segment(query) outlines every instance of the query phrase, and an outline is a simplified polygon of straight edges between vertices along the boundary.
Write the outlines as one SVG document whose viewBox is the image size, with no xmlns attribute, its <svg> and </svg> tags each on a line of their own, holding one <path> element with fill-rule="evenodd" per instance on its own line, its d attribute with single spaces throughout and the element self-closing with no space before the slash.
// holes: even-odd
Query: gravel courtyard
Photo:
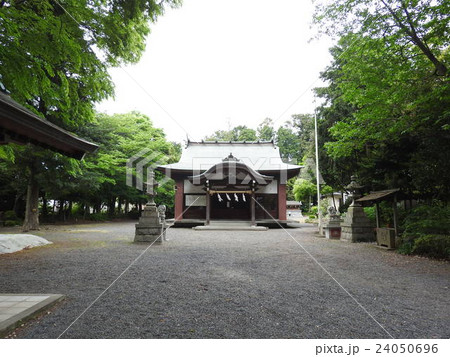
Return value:
<svg viewBox="0 0 450 357">
<path fill-rule="evenodd" d="M 396 338 L 450 338 L 450 267 L 448 263 L 398 255 L 393 252 L 381 250 L 370 244 L 353 244 L 316 237 L 316 228 L 306 225 L 288 231 L 292 238 L 282 229 L 273 229 L 263 232 L 230 232 L 196 231 L 189 229 L 168 229 L 168 241 L 163 245 L 153 245 L 62 336 L 62 338 L 390 338 L 389 334 Z M 63 293 L 67 298 L 48 314 L 31 322 L 17 333 L 18 338 L 56 338 L 147 248 L 149 244 L 133 244 L 134 222 L 68 226 L 44 227 L 37 234 L 51 241 L 52 245 L 0 256 L 0 293 Z M 341 284 L 362 306 L 350 297 L 337 282 Z M 301 246 L 318 261 L 313 260 Z M 3 228 L 0 233 L 12 232 Z M 320 265 L 333 276 L 327 274 Z"/>
</svg>

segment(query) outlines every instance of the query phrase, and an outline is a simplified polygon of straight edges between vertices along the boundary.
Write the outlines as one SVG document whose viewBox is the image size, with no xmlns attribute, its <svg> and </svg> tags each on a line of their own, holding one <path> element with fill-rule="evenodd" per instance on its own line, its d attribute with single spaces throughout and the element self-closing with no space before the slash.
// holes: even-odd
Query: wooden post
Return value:
<svg viewBox="0 0 450 357">
<path fill-rule="evenodd" d="M 377 202 L 375 203 L 376 211 L 375 209 L 376 219 L 376 227 L 379 228 L 380 228 L 380 216 L 379 203 Z"/>
<path fill-rule="evenodd" d="M 175 217 L 173 218 L 178 221 L 183 219 L 184 199 L 184 181 L 180 179 L 176 181 L 175 203 L 175 214 L 174 212 Z"/>
<path fill-rule="evenodd" d="M 394 196 L 393 205 L 393 215 L 394 223 L 395 237 L 399 236 L 398 235 L 398 223 L 397 206 L 397 195 L 395 192 Z"/>
<path fill-rule="evenodd" d="M 284 184 L 279 183 L 278 190 L 278 217 L 276 217 L 280 220 L 286 220 L 286 185 Z"/>
<path fill-rule="evenodd" d="M 251 224 L 252 226 L 256 226 L 255 208 L 255 193 L 252 189 L 251 198 Z"/>
<path fill-rule="evenodd" d="M 206 221 L 205 225 L 209 225 L 210 223 L 210 202 L 211 200 L 210 193 L 209 189 L 207 189 L 206 194 Z"/>
</svg>

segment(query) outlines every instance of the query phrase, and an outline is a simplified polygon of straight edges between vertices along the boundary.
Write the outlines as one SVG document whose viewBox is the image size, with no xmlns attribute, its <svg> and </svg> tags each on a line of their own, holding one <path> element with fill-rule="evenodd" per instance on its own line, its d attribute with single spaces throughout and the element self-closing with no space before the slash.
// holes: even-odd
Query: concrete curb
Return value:
<svg viewBox="0 0 450 357">
<path fill-rule="evenodd" d="M 4 337 L 9 332 L 17 327 L 24 322 L 32 318 L 41 312 L 49 308 L 56 303 L 63 300 L 66 296 L 59 294 L 0 294 L 3 296 L 49 296 L 45 300 L 41 301 L 26 309 L 1 322 L 0 323 L 0 337 Z"/>
</svg>

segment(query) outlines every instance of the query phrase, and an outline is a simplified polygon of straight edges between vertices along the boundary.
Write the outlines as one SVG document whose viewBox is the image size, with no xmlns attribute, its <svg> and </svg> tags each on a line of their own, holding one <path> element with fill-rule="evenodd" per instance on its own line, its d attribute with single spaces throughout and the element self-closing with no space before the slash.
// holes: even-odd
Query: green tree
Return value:
<svg viewBox="0 0 450 357">
<path fill-rule="evenodd" d="M 353 1 L 351 7 L 349 1 L 338 1 L 320 10 L 322 25 L 341 18 L 343 26 L 337 26 L 336 33 L 342 36 L 337 46 L 333 49 L 334 63 L 323 74 L 331 85 L 317 92 L 328 100 L 320 109 L 320 124 L 322 131 L 329 130 L 325 147 L 333 162 L 342 169 L 346 166 L 344 162 L 351 163 L 364 183 L 375 189 L 390 187 L 399 187 L 412 194 L 443 199 L 450 199 L 450 187 L 449 165 L 444 153 L 450 149 L 449 143 L 450 115 L 448 110 L 450 102 L 450 87 L 447 69 L 449 60 L 448 12 L 448 2 L 439 1 L 393 2 L 381 2 L 378 8 L 367 6 L 368 2 Z"/>
<path fill-rule="evenodd" d="M 413 1 L 397 0 L 381 0 L 376 3 L 366 0 L 337 0 L 332 2 L 319 1 L 316 5 L 314 21 L 324 32 L 331 35 L 346 36 L 351 32 L 374 39 L 383 39 L 391 46 L 395 46 L 399 57 L 407 59 L 415 58 L 419 54 L 423 56 L 434 69 L 434 73 L 439 76 L 448 76 L 448 61 L 443 58 L 443 52 L 448 50 L 450 43 L 450 3 L 445 0 L 417 0 Z"/>
<path fill-rule="evenodd" d="M 154 127 L 148 117 L 137 112 L 127 113 L 114 115 L 98 114 L 94 120 L 78 130 L 79 134 L 99 144 L 99 150 L 80 162 L 48 150 L 35 150 L 35 155 L 27 155 L 29 148 L 19 146 L 16 150 L 22 158 L 16 163 L 9 161 L 0 162 L 0 168 L 2 187 L 1 191 L 2 197 L 9 197 L 9 206 L 2 209 L 15 209 L 19 213 L 19 203 L 25 197 L 27 182 L 22 179 L 28 175 L 27 170 L 33 165 L 34 178 L 40 190 L 36 193 L 42 202 L 42 216 L 48 219 L 47 202 L 56 200 L 59 211 L 59 219 L 64 220 L 69 217 L 73 207 L 77 206 L 81 215 L 86 219 L 91 209 L 96 213 L 100 213 L 103 207 L 107 207 L 108 213 L 111 217 L 128 212 L 130 205 L 139 206 L 147 201 L 144 193 L 126 184 L 126 161 L 144 148 L 149 150 L 147 154 L 155 157 L 148 165 L 158 163 L 163 164 L 177 161 L 180 155 L 179 146 L 167 141 L 162 130 Z M 170 213 L 172 209 L 171 203 L 174 192 L 174 183 L 169 182 L 158 188 L 157 203 L 167 204 Z M 157 179 L 160 179 L 162 174 L 157 173 Z"/>
<path fill-rule="evenodd" d="M 333 57 L 333 62 L 322 72 L 320 76 L 323 81 L 330 84 L 327 87 L 315 88 L 316 96 L 323 100 L 322 104 L 318 107 L 318 124 L 319 154 L 320 170 L 325 182 L 329 184 L 334 188 L 342 190 L 350 181 L 351 175 L 358 172 L 358 166 L 360 159 L 357 153 L 353 152 L 348 156 L 342 156 L 330 155 L 326 148 L 326 143 L 335 141 L 330 132 L 330 128 L 345 118 L 352 117 L 356 110 L 356 108 L 344 99 L 342 90 L 339 85 L 342 74 L 342 65 L 345 61 L 341 56 L 348 44 L 342 39 L 343 44 L 330 48 L 330 52 Z"/>
<path fill-rule="evenodd" d="M 258 125 L 257 130 L 257 136 L 259 140 L 266 141 L 270 141 L 275 139 L 275 136 L 276 132 L 273 126 L 274 124 L 272 119 L 268 118 L 266 118 Z"/>
<path fill-rule="evenodd" d="M 176 0 L 156 1 L 129 0 L 69 0 L 62 2 L 50 0 L 34 0 L 24 1 L 2 0 L 0 4 L 0 66 L 4 84 L 11 92 L 12 97 L 43 117 L 69 130 L 74 130 L 79 126 L 93 119 L 95 103 L 113 94 L 113 87 L 106 67 L 126 63 L 132 63 L 138 61 L 145 47 L 145 38 L 150 30 L 150 24 L 163 12 L 166 5 L 176 6 L 180 3 Z M 29 164 L 27 178 L 30 192 L 27 203 L 27 215 L 23 229 L 38 229 L 38 224 L 36 208 L 37 202 L 38 182 L 35 178 L 38 165 Z M 30 150 L 30 155 L 34 156 L 34 152 Z"/>
<path fill-rule="evenodd" d="M 224 130 L 219 130 L 215 132 L 210 136 L 206 136 L 204 140 L 211 141 L 256 141 L 257 139 L 256 131 L 246 126 L 241 125 L 235 127 L 228 131 Z"/>
<path fill-rule="evenodd" d="M 291 121 L 288 121 L 284 123 L 284 125 L 279 127 L 276 133 L 276 142 L 280 150 L 281 156 L 284 159 L 288 160 L 292 160 L 298 163 L 302 161 L 300 150 L 300 142 L 297 134 L 293 125 Z"/>
<path fill-rule="evenodd" d="M 79 178 L 85 185 L 92 184 L 94 189 L 86 192 L 95 192 L 94 202 L 89 195 L 80 199 L 85 203 L 97 208 L 102 203 L 108 206 L 108 211 L 111 216 L 115 214 L 115 208 L 118 202 L 119 210 L 122 205 L 127 206 L 131 203 L 138 204 L 146 202 L 146 196 L 134 188 L 127 186 L 126 181 L 126 163 L 128 159 L 143 149 L 149 149 L 148 155 L 154 156 L 147 166 L 157 163 L 162 164 L 178 161 L 180 153 L 179 148 L 166 140 L 164 132 L 160 129 L 153 127 L 151 119 L 137 111 L 125 114 L 108 115 L 99 113 L 94 122 L 90 123 L 80 130 L 83 136 L 99 143 L 100 147 L 98 153 L 87 158 L 83 164 L 82 173 Z M 171 208 L 171 200 L 166 200 L 174 194 L 173 185 L 169 183 L 158 188 L 159 195 L 156 199 L 156 203 L 164 203 Z"/>
<path fill-rule="evenodd" d="M 343 46 L 339 76 L 334 77 L 334 82 L 342 96 L 331 99 L 338 105 L 321 110 L 327 119 L 338 118 L 334 123 L 327 121 L 332 139 L 325 144 L 328 154 L 337 161 L 345 160 L 356 162 L 358 173 L 365 183 L 371 185 L 373 189 L 389 187 L 400 187 L 406 191 L 422 195 L 438 197 L 449 197 L 449 166 L 444 153 L 449 151 L 450 114 L 448 109 L 450 102 L 450 88 L 448 78 L 429 74 L 428 60 L 422 57 L 415 58 L 412 63 L 397 56 L 396 49 L 387 46 L 383 39 L 359 38 L 358 46 L 354 46 L 354 34 L 347 38 L 343 38 L 339 44 Z M 347 111 L 332 111 L 337 109 L 340 101 L 347 103 Z"/>
<path fill-rule="evenodd" d="M 242 125 L 241 125 L 232 129 L 232 135 L 233 139 L 231 140 L 240 141 L 255 141 L 257 140 L 257 136 L 255 130 Z"/>
<path fill-rule="evenodd" d="M 293 188 L 293 192 L 294 196 L 297 201 L 301 201 L 305 204 L 307 201 L 308 205 L 308 211 L 311 207 L 311 203 L 313 202 L 314 198 L 317 193 L 317 190 L 316 185 L 309 181 L 304 179 L 297 179 L 294 184 Z"/>
<path fill-rule="evenodd" d="M 299 153 L 299 157 L 304 160 L 308 157 L 313 157 L 315 144 L 314 143 L 314 116 L 310 114 L 293 114 L 292 117 L 292 122 L 298 137 Z"/>
</svg>

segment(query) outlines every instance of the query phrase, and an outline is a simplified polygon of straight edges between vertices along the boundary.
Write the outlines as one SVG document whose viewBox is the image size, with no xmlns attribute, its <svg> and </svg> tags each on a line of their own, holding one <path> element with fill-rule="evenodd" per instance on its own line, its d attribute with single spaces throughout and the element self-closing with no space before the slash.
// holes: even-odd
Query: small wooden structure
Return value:
<svg viewBox="0 0 450 357">
<path fill-rule="evenodd" d="M 401 190 L 397 188 L 395 189 L 386 190 L 378 191 L 374 191 L 363 197 L 356 200 L 358 202 L 364 205 L 368 203 L 375 204 L 376 221 L 377 243 L 379 246 L 383 246 L 391 249 L 395 249 L 395 241 L 398 236 L 398 215 L 397 210 L 398 194 Z M 379 205 L 381 201 L 392 201 L 393 215 L 393 228 L 381 227 L 381 223 L 380 210 Z"/>
<path fill-rule="evenodd" d="M 302 205 L 303 204 L 299 201 L 295 201 L 289 200 L 286 203 L 286 209 L 289 210 L 300 210 Z"/>
</svg>

